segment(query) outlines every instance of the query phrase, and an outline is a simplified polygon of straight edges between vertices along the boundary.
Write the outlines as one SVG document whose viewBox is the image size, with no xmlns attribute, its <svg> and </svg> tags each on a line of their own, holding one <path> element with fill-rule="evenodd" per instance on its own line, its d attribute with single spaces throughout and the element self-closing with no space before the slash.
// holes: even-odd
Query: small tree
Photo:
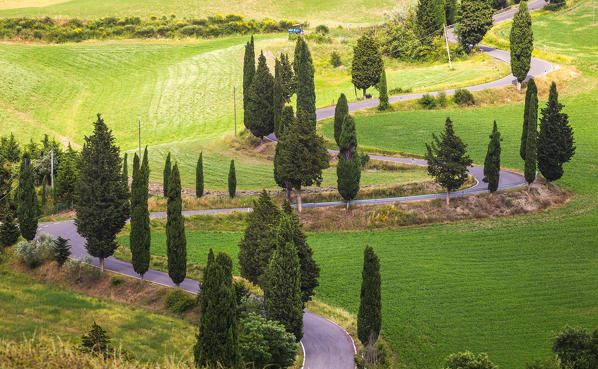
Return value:
<svg viewBox="0 0 598 369">
<path fill-rule="evenodd" d="M 574 144 L 573 131 L 569 123 L 567 114 L 562 112 L 563 105 L 559 103 L 556 85 L 553 81 L 551 86 L 547 107 L 541 110 L 540 127 L 537 150 L 538 168 L 544 177 L 550 182 L 561 178 L 563 174 L 563 164 L 571 160 L 576 148 Z"/>
<path fill-rule="evenodd" d="M 514 16 L 510 36 L 511 66 L 512 73 L 516 78 L 518 82 L 518 89 L 527 76 L 531 65 L 531 56 L 533 49 L 533 43 L 532 20 L 528 10 L 528 5 L 527 1 L 521 1 L 518 10 Z"/>
<path fill-rule="evenodd" d="M 426 38 L 432 35 L 438 35 L 440 31 L 446 22 L 445 13 L 445 5 L 444 1 L 438 0 L 419 0 L 416 10 L 416 16 L 417 28 L 420 38 Z"/>
<path fill-rule="evenodd" d="M 101 327 L 94 321 L 87 334 L 84 334 L 81 338 L 81 344 L 79 348 L 82 352 L 106 356 L 108 355 L 111 348 L 111 343 L 110 345 L 111 338 L 107 335 L 105 330 Z"/>
<path fill-rule="evenodd" d="M 181 186 L 178 166 L 176 162 L 169 177 L 167 205 L 167 217 L 166 232 L 168 265 L 168 274 L 178 288 L 181 282 L 185 279 L 187 262 L 186 239 L 184 223 L 182 212 Z"/>
<path fill-rule="evenodd" d="M 358 338 L 364 346 L 373 346 L 378 338 L 381 327 L 381 280 L 379 259 L 371 246 L 366 246 L 364 253 L 364 257 L 359 309 L 357 321 Z"/>
<path fill-rule="evenodd" d="M 200 154 L 196 167 L 196 197 L 199 198 L 203 196 L 204 192 L 204 184 L 203 163 L 203 154 L 201 151 Z"/>
<path fill-rule="evenodd" d="M 425 157 L 428 163 L 428 173 L 436 179 L 434 180 L 447 190 L 446 202 L 448 204 L 450 200 L 450 192 L 456 190 L 464 184 L 468 177 L 468 166 L 472 165 L 472 160 L 466 153 L 466 144 L 455 134 L 451 119 L 447 118 L 445 124 L 445 131 L 441 133 L 440 138 L 433 134 L 433 142 L 430 144 L 426 144 L 427 152 Z"/>
<path fill-rule="evenodd" d="M 233 199 L 236 195 L 236 188 L 237 184 L 236 177 L 236 172 L 234 162 L 234 160 L 231 160 L 228 176 L 228 188 L 229 196 Z"/>
<path fill-rule="evenodd" d="M 31 166 L 29 154 L 26 153 L 23 158 L 19 180 L 19 186 L 17 192 L 17 214 L 19 222 L 19 227 L 21 234 L 26 240 L 30 241 L 34 239 L 37 231 L 38 221 L 40 213 L 39 205 L 36 192 L 34 186 L 34 174 Z"/>
<path fill-rule="evenodd" d="M 526 119 L 528 121 L 524 124 L 527 129 L 525 149 L 525 162 L 524 175 L 529 187 L 535 180 L 536 176 L 537 144 L 537 123 L 538 101 L 537 92 L 535 89 L 535 83 L 528 87 L 534 89 L 530 96 L 528 109 L 526 113 Z"/>
<path fill-rule="evenodd" d="M 71 246 L 68 244 L 68 240 L 61 237 L 59 237 L 54 241 L 53 250 L 54 254 L 54 258 L 57 262 L 60 268 L 66 262 L 71 254 L 70 250 Z"/>
<path fill-rule="evenodd" d="M 387 89 L 387 81 L 385 69 L 383 69 L 381 75 L 380 79 L 377 85 L 376 86 L 379 92 L 379 101 L 378 110 L 381 111 L 387 110 L 389 106 L 389 101 Z"/>
<path fill-rule="evenodd" d="M 457 20 L 458 13 L 458 9 L 457 0 L 447 0 L 445 3 L 445 11 L 446 25 L 450 25 L 454 24 Z"/>
<path fill-rule="evenodd" d="M 484 181 L 488 183 L 488 190 L 492 193 L 498 189 L 500 174 L 501 136 L 499 130 L 498 132 L 496 121 L 494 121 L 493 130 L 490 136 L 490 140 L 484 164 Z"/>
<path fill-rule="evenodd" d="M 356 88 L 363 90 L 363 95 L 366 99 L 366 89 L 377 84 L 380 80 L 383 68 L 382 56 L 377 41 L 373 38 L 367 35 L 364 35 L 358 39 L 353 51 L 354 53 L 351 72 L 352 76 L 352 82 Z"/>
<path fill-rule="evenodd" d="M 493 23 L 493 10 L 488 1 L 470 0 L 462 0 L 458 20 L 459 23 L 457 29 L 460 43 L 467 52 L 470 52 L 484 37 L 491 28 Z M 448 4 L 454 2 L 450 0 L 446 3 Z"/>
<path fill-rule="evenodd" d="M 247 104 L 250 88 L 254 78 L 255 72 L 255 59 L 254 40 L 252 34 L 250 41 L 246 43 L 244 56 L 243 75 L 243 94 L 244 116 L 247 117 Z M 247 123 L 245 123 L 245 124 L 247 128 Z"/>
<path fill-rule="evenodd" d="M 167 155 L 163 172 L 163 193 L 164 197 L 168 197 L 168 192 L 169 178 L 171 174 L 172 169 L 171 160 L 171 155 L 170 151 Z"/>
<path fill-rule="evenodd" d="M 521 158 L 525 161 L 527 138 L 528 129 L 527 127 L 529 116 L 530 109 L 535 109 L 536 115 L 537 113 L 538 104 L 532 105 L 532 102 L 538 100 L 537 95 L 537 88 L 533 78 L 527 82 L 527 86 L 525 102 L 524 109 L 524 115 L 522 132 L 520 148 L 520 154 Z"/>
<path fill-rule="evenodd" d="M 297 112 L 303 110 L 307 116 L 308 120 L 312 123 L 312 129 L 315 129 L 316 123 L 316 98 L 315 93 L 314 70 L 312 58 L 307 44 L 303 38 L 299 37 L 295 46 L 294 65 L 293 64 L 296 80 L 297 103 L 296 108 Z"/>
<path fill-rule="evenodd" d="M 270 72 L 266 63 L 266 59 L 262 52 L 258 59 L 258 66 L 254 78 L 250 87 L 249 94 L 247 101 L 245 121 L 246 128 L 250 130 L 253 135 L 262 139 L 274 131 L 274 114 L 273 101 L 274 79 Z"/>
<path fill-rule="evenodd" d="M 449 355 L 445 360 L 443 367 L 443 369 L 498 369 L 498 366 L 492 363 L 488 358 L 487 354 L 481 353 L 477 356 L 469 351 L 453 354 Z"/>
<path fill-rule="evenodd" d="M 335 107 L 334 124 L 334 134 L 335 142 L 339 145 L 340 134 L 341 134 L 343 123 L 345 118 L 349 113 L 347 99 L 344 93 L 341 93 L 339 98 Z"/>
<path fill-rule="evenodd" d="M 355 128 L 355 123 L 353 117 L 347 115 L 344 120 L 341 133 L 339 140 L 339 147 L 340 151 L 338 156 L 339 160 L 337 166 L 337 187 L 340 194 L 346 201 L 346 210 L 349 211 L 350 201 L 356 197 L 359 189 L 361 170 L 361 165 L 357 151 L 357 142 Z"/>
</svg>

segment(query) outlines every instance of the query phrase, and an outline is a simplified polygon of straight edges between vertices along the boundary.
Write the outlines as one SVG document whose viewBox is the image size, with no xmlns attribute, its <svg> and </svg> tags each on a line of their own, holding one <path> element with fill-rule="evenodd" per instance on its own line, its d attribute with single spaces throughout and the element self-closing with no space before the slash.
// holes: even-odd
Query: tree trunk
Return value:
<svg viewBox="0 0 598 369">
<path fill-rule="evenodd" d="M 447 191 L 446 196 L 446 204 L 449 205 L 450 201 L 450 191 Z"/>
<path fill-rule="evenodd" d="M 302 211 L 302 204 L 301 193 L 301 189 L 297 189 L 296 191 L 297 203 L 297 208 L 299 213 L 303 212 Z"/>
<path fill-rule="evenodd" d="M 102 273 L 104 273 L 104 259 L 105 258 L 101 257 L 99 259 L 99 264 L 101 272 Z"/>
<path fill-rule="evenodd" d="M 290 185 L 287 185 L 286 188 L 286 197 L 289 202 L 291 202 L 291 193 L 292 189 Z"/>
<path fill-rule="evenodd" d="M 518 79 L 517 81 L 517 87 L 518 91 L 521 91 L 521 83 Z"/>
<path fill-rule="evenodd" d="M 346 203 L 346 211 L 348 214 L 350 207 L 350 200 L 347 200 Z"/>
<path fill-rule="evenodd" d="M 176 288 L 179 289 L 180 289 L 180 283 L 175 283 Z"/>
<path fill-rule="evenodd" d="M 144 283 L 144 274 L 142 274 L 140 276 L 141 284 L 143 287 Z"/>
<path fill-rule="evenodd" d="M 363 92 L 363 97 L 365 101 L 366 99 L 366 90 L 364 87 Z"/>
</svg>

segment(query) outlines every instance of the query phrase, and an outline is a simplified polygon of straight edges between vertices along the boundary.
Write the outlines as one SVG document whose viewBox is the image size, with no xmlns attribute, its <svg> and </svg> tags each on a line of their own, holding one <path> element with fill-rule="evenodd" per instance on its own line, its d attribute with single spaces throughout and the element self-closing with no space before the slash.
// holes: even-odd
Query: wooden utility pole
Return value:
<svg viewBox="0 0 598 369">
<path fill-rule="evenodd" d="M 54 188 L 54 155 L 53 150 L 52 148 L 50 152 L 51 160 L 51 185 L 52 191 Z"/>
<path fill-rule="evenodd" d="M 141 135 L 140 120 L 138 120 L 138 142 L 139 158 L 141 161 Z"/>
<path fill-rule="evenodd" d="M 234 131 L 235 137 L 237 136 L 236 119 L 236 89 L 237 88 L 233 87 L 233 96 L 234 114 Z"/>
<path fill-rule="evenodd" d="M 450 54 L 450 51 L 448 41 L 447 28 L 445 24 L 443 27 L 446 44 L 448 59 L 449 63 L 449 67 L 451 70 L 453 69 L 452 66 Z"/>
</svg>

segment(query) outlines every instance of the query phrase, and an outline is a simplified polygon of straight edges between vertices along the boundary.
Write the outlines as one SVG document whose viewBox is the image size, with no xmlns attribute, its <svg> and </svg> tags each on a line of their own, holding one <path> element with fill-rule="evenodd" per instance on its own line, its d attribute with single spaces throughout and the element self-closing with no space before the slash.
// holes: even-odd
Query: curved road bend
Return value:
<svg viewBox="0 0 598 369">
<path fill-rule="evenodd" d="M 304 368 L 309 369 L 354 369 L 353 357 L 355 350 L 352 339 L 340 326 L 316 314 L 306 311 L 304 315 L 304 336 L 301 342 L 304 349 L 305 357 Z M 78 234 L 73 220 L 60 222 L 39 224 L 38 232 L 44 232 L 56 237 L 60 236 L 70 240 L 72 257 L 88 256 L 85 246 L 85 240 Z M 439 198 L 444 198 L 446 194 L 430 194 L 415 196 L 362 200 L 353 201 L 357 204 L 380 204 L 401 201 L 412 201 Z M 452 193 L 452 196 L 463 196 L 487 191 L 487 185 L 481 180 L 483 176 L 483 167 L 473 166 L 468 169 L 478 182 L 473 187 Z M 111 257 L 105 260 L 105 268 L 110 271 L 137 278 L 131 264 Z M 507 171 L 501 171 L 499 189 L 518 187 L 526 183 L 520 174 Z M 551 63 L 533 57 L 528 78 L 541 76 L 555 69 Z M 144 278 L 148 281 L 170 287 L 174 286 L 167 273 L 149 269 Z M 507 86 L 515 83 L 514 77 L 510 75 L 502 79 L 466 88 L 472 91 Z M 184 211 L 184 216 L 207 214 L 222 214 L 234 212 L 250 212 L 251 208 L 238 208 L 236 209 L 219 209 Z M 373 159 L 426 166 L 425 160 L 371 155 Z M 482 51 L 495 58 L 508 63 L 511 55 L 507 52 L 481 45 Z M 349 103 L 349 110 L 353 111 L 378 106 L 378 99 Z M 199 288 L 198 281 L 185 279 L 181 285 L 184 290 L 196 294 Z M 334 117 L 334 106 L 317 110 L 317 120 Z M 423 94 L 419 93 L 390 97 L 390 102 L 395 102 L 420 98 Z M 494 15 L 494 23 L 512 18 L 516 9 Z M 330 202 L 326 203 L 305 203 L 304 207 L 319 207 L 341 205 L 343 202 Z M 545 5 L 544 0 L 535 0 L 528 4 L 529 10 L 537 10 Z M 166 212 L 151 213 L 151 218 L 165 218 Z M 449 95 L 454 93 L 454 89 L 443 91 Z M 92 258 L 94 266 L 98 265 L 97 258 Z M 449 38 L 455 36 L 451 31 Z"/>
</svg>

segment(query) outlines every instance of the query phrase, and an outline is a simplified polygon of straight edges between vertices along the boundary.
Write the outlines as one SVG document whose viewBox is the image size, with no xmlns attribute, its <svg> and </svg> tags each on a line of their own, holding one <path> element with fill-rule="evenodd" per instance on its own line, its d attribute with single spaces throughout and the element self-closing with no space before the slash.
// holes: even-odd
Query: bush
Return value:
<svg viewBox="0 0 598 369">
<path fill-rule="evenodd" d="M 342 63 L 340 56 L 336 51 L 333 51 L 331 55 L 331 57 L 330 61 L 332 66 L 336 68 L 337 67 L 338 67 L 343 64 Z"/>
<path fill-rule="evenodd" d="M 165 304 L 167 309 L 173 313 L 180 314 L 194 307 L 196 300 L 191 294 L 179 289 L 177 289 L 169 294 L 166 298 Z"/>
<path fill-rule="evenodd" d="M 547 361 L 543 361 L 537 360 L 531 363 L 526 363 L 525 369 L 560 369 L 562 368 L 560 360 L 556 359 L 552 359 Z"/>
<path fill-rule="evenodd" d="M 360 162 L 362 169 L 365 168 L 370 159 L 370 156 L 366 153 L 361 153 L 357 154 L 359 155 Z"/>
<path fill-rule="evenodd" d="M 97 269 L 90 265 L 92 261 L 88 256 L 84 258 L 71 258 L 65 262 L 64 267 L 72 279 L 76 280 L 80 280 L 82 275 L 83 270 L 88 268 Z M 93 274 L 93 271 L 89 272 Z M 97 272 L 99 273 L 99 269 Z"/>
<path fill-rule="evenodd" d="M 461 106 L 464 105 L 475 105 L 475 100 L 473 95 L 469 90 L 463 89 L 457 89 L 455 92 L 453 99 L 455 103 Z"/>
<path fill-rule="evenodd" d="M 197 31 L 197 26 L 189 25 L 182 28 L 181 27 L 180 33 L 183 35 L 188 36 L 195 35 L 195 34 Z"/>
<path fill-rule="evenodd" d="M 436 101 L 434 97 L 432 95 L 428 94 L 424 94 L 418 101 L 419 104 L 426 109 L 432 109 L 436 108 Z"/>
<path fill-rule="evenodd" d="M 110 280 L 110 284 L 113 286 L 117 286 L 121 284 L 123 281 L 123 279 L 118 276 L 111 276 Z"/>
<path fill-rule="evenodd" d="M 445 360 L 445 363 L 442 369 L 498 369 L 498 367 L 489 360 L 487 354 L 483 353 L 476 355 L 468 351 L 449 355 Z"/>
<path fill-rule="evenodd" d="M 152 26 L 147 26 L 137 31 L 136 34 L 141 37 L 145 37 L 148 38 L 154 36 L 155 32 L 155 28 Z"/>
<path fill-rule="evenodd" d="M 45 261 L 53 257 L 53 242 L 49 235 L 41 234 L 39 240 L 35 241 L 22 241 L 17 244 L 16 251 L 17 256 L 26 264 L 31 268 L 34 268 L 40 265 Z"/>
<path fill-rule="evenodd" d="M 297 352 L 297 345 L 295 342 L 295 336 L 291 333 L 286 332 L 284 326 L 275 321 L 268 320 L 257 314 L 251 313 L 241 318 L 240 322 L 239 337 L 239 349 L 241 356 L 243 362 L 252 363 L 254 367 L 258 368 L 269 367 L 280 367 L 284 368 L 292 366 Z"/>
<path fill-rule="evenodd" d="M 436 100 L 437 104 L 441 107 L 446 107 L 448 103 L 447 97 L 445 92 L 439 92 L 436 98 Z"/>
<path fill-rule="evenodd" d="M 404 89 L 400 87 L 396 87 L 388 91 L 389 95 L 395 95 L 407 93 L 411 93 L 413 89 L 409 88 Z"/>
<path fill-rule="evenodd" d="M 315 28 L 315 32 L 321 34 L 328 34 L 329 32 L 329 27 L 325 25 L 319 25 Z"/>
</svg>

